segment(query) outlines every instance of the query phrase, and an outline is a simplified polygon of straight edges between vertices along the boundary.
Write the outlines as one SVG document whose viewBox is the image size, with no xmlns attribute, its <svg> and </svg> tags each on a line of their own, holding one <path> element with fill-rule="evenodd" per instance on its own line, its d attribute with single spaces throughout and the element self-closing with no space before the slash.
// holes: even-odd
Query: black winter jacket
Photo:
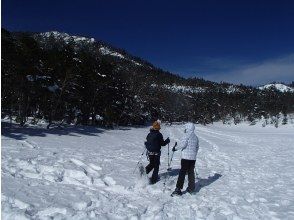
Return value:
<svg viewBox="0 0 294 220">
<path fill-rule="evenodd" d="M 163 140 L 163 135 L 157 130 L 150 129 L 150 133 L 147 135 L 146 140 L 147 140 L 146 145 L 147 149 L 149 152 L 153 152 L 160 153 L 161 151 L 161 146 L 164 146 L 168 144 L 168 142 Z"/>
</svg>

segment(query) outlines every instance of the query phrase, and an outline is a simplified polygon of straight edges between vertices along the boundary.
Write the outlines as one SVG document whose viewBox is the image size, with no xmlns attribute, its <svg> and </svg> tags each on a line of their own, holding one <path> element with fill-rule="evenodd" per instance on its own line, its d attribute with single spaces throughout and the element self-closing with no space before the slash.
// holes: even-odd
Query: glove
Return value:
<svg viewBox="0 0 294 220">
<path fill-rule="evenodd" d="M 177 142 L 175 142 L 175 144 L 173 148 L 172 149 L 173 153 L 175 151 L 177 151 L 175 147 L 177 146 Z"/>
<path fill-rule="evenodd" d="M 170 143 L 170 139 L 168 138 L 164 141 L 168 144 Z"/>
</svg>

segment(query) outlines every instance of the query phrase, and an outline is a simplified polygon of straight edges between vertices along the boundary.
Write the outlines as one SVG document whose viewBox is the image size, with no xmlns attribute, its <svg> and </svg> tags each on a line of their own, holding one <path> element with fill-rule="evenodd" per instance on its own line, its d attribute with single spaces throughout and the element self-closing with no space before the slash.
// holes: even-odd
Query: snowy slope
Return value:
<svg viewBox="0 0 294 220">
<path fill-rule="evenodd" d="M 200 150 L 196 166 L 199 177 L 197 181 L 197 191 L 196 195 L 185 194 L 181 197 L 169 197 L 175 186 L 180 162 L 180 153 L 176 151 L 172 165 L 172 170 L 168 178 L 167 174 L 167 147 L 162 152 L 160 172 L 161 180 L 155 185 L 146 185 L 146 180 L 138 178 L 138 171 L 133 175 L 134 168 L 143 149 L 143 142 L 148 132 L 148 127 L 136 128 L 123 128 L 115 130 L 106 130 L 89 127 L 74 127 L 63 130 L 48 130 L 37 127 L 19 128 L 14 124 L 10 129 L 8 124 L 2 123 L 2 219 L 294 219 L 294 182 L 294 163 L 293 159 L 294 149 L 294 125 L 287 125 L 280 128 L 242 125 L 228 126 L 217 123 L 207 126 L 198 125 L 196 130 L 200 141 Z M 163 126 L 162 131 L 164 137 L 170 136 L 172 144 L 182 135 L 183 125 Z M 145 156 L 142 163 L 147 164 Z M 166 187 L 163 183 L 167 177 Z"/>
<path fill-rule="evenodd" d="M 273 88 L 281 92 L 294 92 L 294 88 L 292 88 L 283 84 L 277 83 L 273 84 L 269 84 L 262 86 L 259 87 L 260 90 L 270 89 Z"/>
<path fill-rule="evenodd" d="M 163 85 L 151 84 L 151 87 L 156 88 L 162 88 L 166 89 L 175 93 L 202 93 L 206 91 L 206 88 L 202 87 L 195 87 L 179 85 L 174 84 L 170 85 L 164 84 Z"/>
<path fill-rule="evenodd" d="M 121 59 L 129 60 L 130 61 L 136 65 L 141 66 L 143 65 L 133 60 L 129 59 L 126 58 L 126 57 L 119 53 L 108 48 L 109 47 L 102 46 L 99 50 L 102 55 L 108 55 L 120 58 Z"/>
<path fill-rule="evenodd" d="M 67 44 L 73 41 L 73 42 L 78 43 L 88 43 L 88 44 L 96 42 L 94 38 L 88 38 L 79 36 L 75 36 L 67 34 L 68 33 L 63 33 L 56 31 L 48 31 L 50 32 L 45 32 L 34 35 L 37 37 L 39 36 L 45 39 L 47 39 L 51 37 L 55 38 L 53 39 L 58 39 L 66 42 Z"/>
<path fill-rule="evenodd" d="M 110 47 L 105 46 L 98 42 L 96 42 L 94 38 L 90 38 L 79 36 L 70 35 L 66 33 L 55 31 L 48 31 L 50 32 L 46 32 L 35 34 L 34 36 L 38 41 L 44 44 L 46 44 L 49 39 L 52 38 L 56 40 L 62 41 L 66 43 L 67 44 L 71 43 L 75 43 L 76 46 L 80 47 L 84 45 L 91 45 L 95 43 L 99 44 L 100 46 L 99 50 L 98 51 L 103 55 L 107 55 L 127 60 L 133 63 L 138 66 L 142 66 L 143 65 L 131 59 L 126 58 L 125 56 L 116 51 L 109 48 Z"/>
<path fill-rule="evenodd" d="M 200 86 L 197 87 L 173 84 L 171 85 L 166 84 L 160 85 L 154 83 L 150 85 L 152 86 L 150 87 L 157 88 L 162 88 L 170 91 L 176 93 L 204 93 L 208 91 L 209 91 L 208 87 Z M 227 87 L 220 88 L 220 91 L 230 94 L 235 93 L 240 93 L 242 92 L 238 86 L 234 85 L 231 85 L 226 88 Z"/>
</svg>

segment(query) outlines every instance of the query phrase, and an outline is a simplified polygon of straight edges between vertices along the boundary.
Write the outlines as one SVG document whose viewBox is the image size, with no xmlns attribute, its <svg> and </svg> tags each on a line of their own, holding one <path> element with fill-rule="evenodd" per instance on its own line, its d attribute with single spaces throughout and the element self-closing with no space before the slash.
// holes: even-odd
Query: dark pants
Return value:
<svg viewBox="0 0 294 220">
<path fill-rule="evenodd" d="M 196 190 L 195 189 L 195 175 L 194 170 L 195 164 L 195 160 L 188 160 L 182 159 L 181 162 L 181 167 L 178 178 L 176 187 L 180 189 L 182 189 L 184 184 L 185 176 L 187 173 L 188 175 L 188 189 L 192 191 Z"/>
<path fill-rule="evenodd" d="M 149 155 L 149 163 L 146 167 L 146 169 L 145 167 L 146 171 L 147 175 L 152 169 L 154 169 L 153 172 L 151 179 L 151 183 L 155 183 L 158 179 L 158 175 L 160 162 L 160 156 L 158 155 Z"/>
</svg>

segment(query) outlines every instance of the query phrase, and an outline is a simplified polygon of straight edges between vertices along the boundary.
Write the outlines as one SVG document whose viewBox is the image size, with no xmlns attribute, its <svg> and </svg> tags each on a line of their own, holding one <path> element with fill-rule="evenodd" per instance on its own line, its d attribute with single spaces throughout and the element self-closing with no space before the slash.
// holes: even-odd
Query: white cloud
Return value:
<svg viewBox="0 0 294 220">
<path fill-rule="evenodd" d="M 275 81 L 278 82 L 289 82 L 294 81 L 294 53 L 286 56 L 274 59 L 268 60 L 258 63 L 248 64 L 239 66 L 227 71 L 223 71 L 212 74 L 207 75 L 203 78 L 214 81 L 224 81 L 234 83 L 240 83 L 248 85 L 259 85 L 264 84 Z M 226 64 L 222 64 L 223 66 L 228 65 Z"/>
</svg>

